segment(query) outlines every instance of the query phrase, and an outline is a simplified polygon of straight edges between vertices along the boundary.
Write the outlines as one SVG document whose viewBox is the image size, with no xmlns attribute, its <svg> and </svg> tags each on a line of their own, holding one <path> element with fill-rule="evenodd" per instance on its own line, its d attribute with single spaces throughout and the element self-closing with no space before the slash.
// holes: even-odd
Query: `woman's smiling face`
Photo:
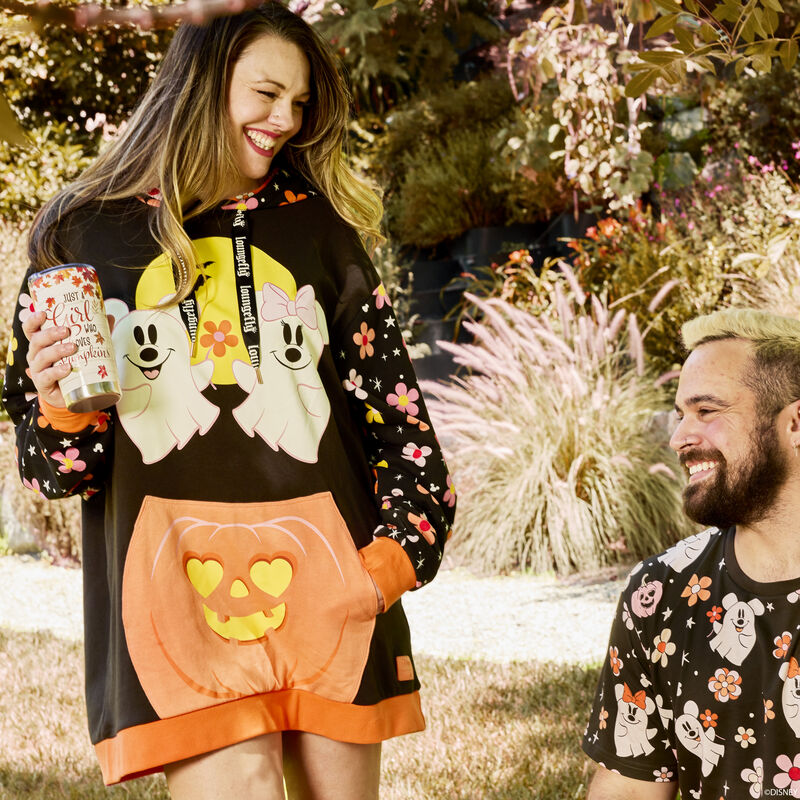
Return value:
<svg viewBox="0 0 800 800">
<path fill-rule="evenodd" d="M 310 98 L 310 67 L 307 58 L 296 45 L 272 34 L 265 34 L 255 40 L 246 48 L 233 66 L 228 93 L 228 111 L 238 172 L 231 180 L 226 192 L 230 196 L 251 192 L 259 186 L 268 172 L 274 158 L 286 142 L 300 130 L 304 112 Z"/>
</svg>

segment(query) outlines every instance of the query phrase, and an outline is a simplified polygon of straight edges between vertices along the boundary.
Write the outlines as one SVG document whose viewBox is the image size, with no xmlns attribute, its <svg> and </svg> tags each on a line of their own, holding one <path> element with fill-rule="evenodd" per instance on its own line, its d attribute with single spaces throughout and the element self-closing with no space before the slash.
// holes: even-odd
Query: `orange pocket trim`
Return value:
<svg viewBox="0 0 800 800">
<path fill-rule="evenodd" d="M 287 690 L 267 695 L 256 695 L 171 718 L 123 729 L 115 737 L 98 742 L 95 746 L 105 784 L 109 785 L 162 770 L 163 765 L 205 753 L 265 734 L 288 730 L 296 730 L 318 734 L 336 741 L 371 744 L 399 735 L 420 731 L 425 728 L 418 692 L 395 696 L 371 706 L 361 706 L 331 701 L 301 690 Z"/>
<path fill-rule="evenodd" d="M 386 537 L 380 537 L 358 551 L 360 557 L 365 567 L 372 577 L 383 595 L 386 610 L 405 592 L 416 586 L 416 575 L 408 556 L 399 543 Z"/>
<path fill-rule="evenodd" d="M 41 413 L 55 430 L 71 433 L 76 433 L 82 431 L 88 426 L 96 423 L 99 415 L 99 411 L 94 411 L 78 413 L 67 410 L 69 409 L 55 407 L 46 402 L 39 395 L 38 400 Z"/>
</svg>

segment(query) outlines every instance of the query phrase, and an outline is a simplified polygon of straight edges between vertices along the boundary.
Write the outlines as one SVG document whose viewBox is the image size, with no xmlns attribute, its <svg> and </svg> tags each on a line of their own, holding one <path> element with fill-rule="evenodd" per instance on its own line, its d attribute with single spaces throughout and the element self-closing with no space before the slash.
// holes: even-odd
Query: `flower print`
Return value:
<svg viewBox="0 0 800 800">
<path fill-rule="evenodd" d="M 20 322 L 25 322 L 36 310 L 32 299 L 26 292 L 19 295 L 19 304 L 22 308 L 19 312 L 19 316 Z"/>
<path fill-rule="evenodd" d="M 284 195 L 286 199 L 285 201 L 280 203 L 279 205 L 283 206 L 301 201 L 307 199 L 307 195 L 302 193 L 295 195 L 293 191 L 289 190 L 285 190 Z"/>
<path fill-rule="evenodd" d="M 250 197 L 237 199 L 233 202 L 222 206 L 222 210 L 255 210 L 258 206 L 258 198 L 251 196 Z"/>
<path fill-rule="evenodd" d="M 232 329 L 232 323 L 228 320 L 222 320 L 218 326 L 212 321 L 207 321 L 203 323 L 203 327 L 208 333 L 202 335 L 200 339 L 200 346 L 208 348 L 213 348 L 213 354 L 218 357 L 224 356 L 227 348 L 236 346 L 239 341 L 238 337 L 230 333 Z"/>
<path fill-rule="evenodd" d="M 737 742 L 741 744 L 742 748 L 746 748 L 750 745 L 756 743 L 756 738 L 754 735 L 754 730 L 751 728 L 744 728 L 743 726 L 739 726 L 737 732 L 734 737 Z"/>
<path fill-rule="evenodd" d="M 629 609 L 627 603 L 623 603 L 622 617 L 622 621 L 628 630 L 633 630 L 634 626 L 634 623 Z"/>
<path fill-rule="evenodd" d="M 719 606 L 713 605 L 711 610 L 706 612 L 706 615 L 711 623 L 719 621 L 721 618 L 723 609 Z"/>
<path fill-rule="evenodd" d="M 609 662 L 614 675 L 619 676 L 623 663 L 622 659 L 619 658 L 618 653 L 618 648 L 612 645 L 609 649 Z"/>
<path fill-rule="evenodd" d="M 653 775 L 655 776 L 655 782 L 668 782 L 672 780 L 673 776 L 673 772 L 666 767 L 660 767 L 662 768 L 653 771 Z"/>
<path fill-rule="evenodd" d="M 391 298 L 389 296 L 383 283 L 381 283 L 371 294 L 376 298 L 375 303 L 378 310 L 382 309 L 385 305 L 392 306 Z"/>
<path fill-rule="evenodd" d="M 775 718 L 775 712 L 772 710 L 774 705 L 772 700 L 764 698 L 763 700 L 764 708 L 764 720 L 765 724 L 769 720 Z"/>
<path fill-rule="evenodd" d="M 609 715 L 607 711 L 602 705 L 599 712 L 599 727 L 601 730 L 607 728 L 607 720 Z"/>
<path fill-rule="evenodd" d="M 668 657 L 672 655 L 676 651 L 676 647 L 675 643 L 669 641 L 671 634 L 671 629 L 662 629 L 661 633 L 654 638 L 654 648 L 651 654 L 651 659 L 655 664 L 660 661 L 661 667 L 666 667 L 668 663 Z"/>
<path fill-rule="evenodd" d="M 419 408 L 414 401 L 419 400 L 419 391 L 415 388 L 408 388 L 405 383 L 400 382 L 396 384 L 394 392 L 387 395 L 387 402 L 391 405 L 411 415 L 415 415 L 419 412 Z"/>
<path fill-rule="evenodd" d="M 695 574 L 693 574 L 688 584 L 682 592 L 681 597 L 688 597 L 688 605 L 692 606 L 696 604 L 698 600 L 705 601 L 710 597 L 710 593 L 707 588 L 712 582 L 711 578 L 704 576 L 700 578 Z"/>
<path fill-rule="evenodd" d="M 750 785 L 749 793 L 751 797 L 756 798 L 762 797 L 764 772 L 763 767 L 763 762 L 761 758 L 756 758 L 753 763 L 753 767 L 743 769 L 740 774 L 743 780 Z"/>
<path fill-rule="evenodd" d="M 774 639 L 775 648 L 772 655 L 776 658 L 781 659 L 785 658 L 792 640 L 791 632 L 785 631 L 782 634 Z"/>
<path fill-rule="evenodd" d="M 365 403 L 367 409 L 366 418 L 367 423 L 373 423 L 383 424 L 384 420 L 380 412 L 375 409 L 371 406 L 369 404 Z"/>
<path fill-rule="evenodd" d="M 108 424 L 111 419 L 110 415 L 107 412 L 99 411 L 96 420 L 93 424 L 93 433 L 101 433 L 108 430 Z"/>
<path fill-rule="evenodd" d="M 776 759 L 776 764 L 783 772 L 779 773 L 773 777 L 773 783 L 776 788 L 783 789 L 789 786 L 791 796 L 796 797 L 800 796 L 800 754 L 795 755 L 792 761 L 787 755 L 781 754 Z"/>
<path fill-rule="evenodd" d="M 57 451 L 50 456 L 62 465 L 58 467 L 58 471 L 64 473 L 69 473 L 73 471 L 81 472 L 86 469 L 86 462 L 77 458 L 81 454 L 77 448 L 72 447 L 67 449 L 64 453 Z"/>
<path fill-rule="evenodd" d="M 357 399 L 362 400 L 368 396 L 367 392 L 362 388 L 363 382 L 363 377 L 357 373 L 355 369 L 351 369 L 347 378 L 343 380 L 343 386 L 348 391 L 353 391 Z"/>
<path fill-rule="evenodd" d="M 34 478 L 30 481 L 22 477 L 22 482 L 25 487 L 34 492 L 42 498 L 46 499 L 41 491 L 40 486 L 38 479 Z"/>
<path fill-rule="evenodd" d="M 411 461 L 417 466 L 421 467 L 425 466 L 427 457 L 432 453 L 432 449 L 428 446 L 419 447 L 413 443 L 409 443 L 404 446 L 402 453 L 403 457 L 404 458 Z"/>
<path fill-rule="evenodd" d="M 360 347 L 359 354 L 361 359 L 374 354 L 374 349 L 372 342 L 375 337 L 375 333 L 374 329 L 369 328 L 366 322 L 361 322 L 360 331 L 353 335 L 353 341 Z"/>
<path fill-rule="evenodd" d="M 730 699 L 737 699 L 741 694 L 741 676 L 735 671 L 723 667 L 716 670 L 715 674 L 709 679 L 708 684 L 709 691 L 713 692 L 716 699 L 720 702 L 726 702 Z"/>
<path fill-rule="evenodd" d="M 717 725 L 718 716 L 716 713 L 712 713 L 709 708 L 707 709 L 699 715 L 699 718 L 702 723 L 704 728 L 708 728 L 710 727 L 715 728 Z"/>
<path fill-rule="evenodd" d="M 445 480 L 447 487 L 447 489 L 443 497 L 444 502 L 450 507 L 454 507 L 456 500 L 456 491 L 452 477 L 448 474 Z"/>
<path fill-rule="evenodd" d="M 435 544 L 435 532 L 431 524 L 424 514 L 421 517 L 409 512 L 408 517 L 409 521 L 415 526 L 429 544 Z"/>
</svg>

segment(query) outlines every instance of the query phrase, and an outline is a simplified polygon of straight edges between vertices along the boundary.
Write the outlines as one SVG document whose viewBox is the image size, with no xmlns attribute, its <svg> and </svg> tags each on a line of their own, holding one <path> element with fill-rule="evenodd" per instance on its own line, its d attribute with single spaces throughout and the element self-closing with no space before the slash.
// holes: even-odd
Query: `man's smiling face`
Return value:
<svg viewBox="0 0 800 800">
<path fill-rule="evenodd" d="M 735 339 L 725 339 L 700 345 L 688 357 L 681 372 L 675 406 L 680 421 L 669 443 L 677 453 L 689 479 L 683 495 L 685 513 L 692 519 L 702 524 L 724 528 L 736 524 L 748 524 L 762 520 L 772 507 L 787 475 L 786 454 L 779 440 L 776 417 L 765 418 L 760 415 L 754 393 L 745 385 L 744 377 L 751 364 L 752 352 L 750 343 Z"/>
</svg>

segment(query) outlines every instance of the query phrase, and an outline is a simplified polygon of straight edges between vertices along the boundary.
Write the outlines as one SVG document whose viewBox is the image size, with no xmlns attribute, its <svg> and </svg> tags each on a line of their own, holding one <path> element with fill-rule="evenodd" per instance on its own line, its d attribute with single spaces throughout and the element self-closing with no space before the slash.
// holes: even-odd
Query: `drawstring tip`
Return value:
<svg viewBox="0 0 800 800">
<path fill-rule="evenodd" d="M 260 367 L 256 367 L 256 375 L 258 384 L 263 384 L 262 376 L 261 374 Z"/>
</svg>

